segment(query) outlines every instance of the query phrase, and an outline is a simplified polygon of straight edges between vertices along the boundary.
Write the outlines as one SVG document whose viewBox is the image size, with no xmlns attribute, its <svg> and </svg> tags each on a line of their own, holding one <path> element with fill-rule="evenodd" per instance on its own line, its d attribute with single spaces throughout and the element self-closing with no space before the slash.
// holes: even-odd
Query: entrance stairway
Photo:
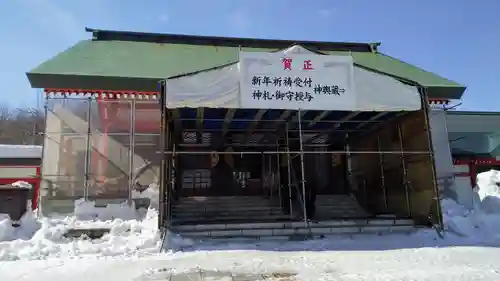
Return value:
<svg viewBox="0 0 500 281">
<path fill-rule="evenodd" d="M 182 198 L 173 205 L 170 231 L 184 237 L 197 240 L 216 239 L 249 240 L 272 239 L 303 239 L 307 237 L 320 237 L 325 235 L 371 233 L 404 232 L 410 232 L 414 229 L 413 220 L 388 218 L 367 219 L 366 213 L 363 220 L 359 215 L 356 219 L 348 219 L 353 217 L 352 209 L 344 207 L 353 205 L 348 196 L 342 197 L 329 197 L 321 198 L 317 201 L 325 204 L 326 213 L 330 217 L 336 217 L 336 219 L 309 221 L 307 227 L 303 220 L 293 219 L 282 213 L 278 200 L 273 200 L 260 197 L 192 197 Z M 337 207 L 327 208 L 326 204 L 337 202 L 343 203 Z M 343 210 L 349 210 L 344 215 L 344 219 L 336 215 Z"/>
<path fill-rule="evenodd" d="M 358 203 L 355 198 L 348 195 L 317 195 L 316 200 L 316 211 L 315 218 L 320 219 L 328 219 L 351 218 L 365 218 L 370 216 Z"/>
</svg>

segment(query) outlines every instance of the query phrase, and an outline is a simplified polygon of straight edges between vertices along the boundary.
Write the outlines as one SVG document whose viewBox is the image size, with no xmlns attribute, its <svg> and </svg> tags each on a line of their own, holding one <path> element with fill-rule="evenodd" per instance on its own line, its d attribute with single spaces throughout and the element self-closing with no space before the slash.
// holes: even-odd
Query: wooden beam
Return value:
<svg viewBox="0 0 500 281">
<path fill-rule="evenodd" d="M 249 126 L 247 134 L 243 142 L 245 145 L 249 140 L 249 139 L 253 133 L 253 132 L 258 124 L 258 123 L 262 118 L 267 111 L 268 110 L 262 109 L 260 109 L 255 116 L 253 121 L 250 124 L 250 128 Z"/>
<path fill-rule="evenodd" d="M 373 116 L 368 120 L 368 122 L 366 121 L 361 123 L 357 126 L 356 126 L 355 130 L 357 130 L 361 128 L 367 124 L 369 123 L 369 121 L 374 121 L 383 116 L 389 113 L 390 112 L 379 112 L 379 113 Z"/>
<path fill-rule="evenodd" d="M 200 107 L 201 108 L 197 108 L 196 121 L 196 125 L 197 129 L 196 134 L 196 143 L 202 144 L 203 124 L 204 112 L 204 108 Z"/>
<path fill-rule="evenodd" d="M 343 123 L 348 121 L 350 120 L 361 113 L 362 112 L 351 112 L 351 113 L 344 117 L 339 120 L 339 122 L 334 124 L 330 133 L 338 129 Z M 322 133 L 320 133 L 309 139 L 309 142 L 313 142 L 316 139 L 326 134 Z"/>
<path fill-rule="evenodd" d="M 197 129 L 200 133 L 203 129 L 203 124 L 204 112 L 204 108 L 197 108 L 197 115 L 196 119 Z"/>
<path fill-rule="evenodd" d="M 320 121 L 327 116 L 330 112 L 331 111 L 323 111 L 323 112 L 314 118 L 308 125 L 308 127 L 312 127 L 315 124 Z"/>
<path fill-rule="evenodd" d="M 350 120 L 361 113 L 362 112 L 351 112 L 351 113 L 344 117 L 339 120 L 341 122 L 334 124 L 333 128 L 332 126 L 332 131 L 334 131 L 340 127 L 343 123 L 348 121 Z"/>
<path fill-rule="evenodd" d="M 236 110 L 237 109 L 228 109 L 227 113 L 226 113 L 224 122 L 223 124 L 222 133 L 221 137 L 223 138 L 225 136 L 229 129 L 229 125 L 235 114 Z"/>
</svg>

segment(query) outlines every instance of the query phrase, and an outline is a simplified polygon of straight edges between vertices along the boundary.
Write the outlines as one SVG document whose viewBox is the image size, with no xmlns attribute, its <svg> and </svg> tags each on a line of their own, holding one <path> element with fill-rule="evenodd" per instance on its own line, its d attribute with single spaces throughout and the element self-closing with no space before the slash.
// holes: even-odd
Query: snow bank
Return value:
<svg viewBox="0 0 500 281">
<path fill-rule="evenodd" d="M 133 206 L 117 204 L 107 206 L 103 208 L 97 208 L 94 202 L 80 201 L 75 202 L 75 212 L 74 216 L 45 218 L 37 219 L 31 210 L 25 214 L 21 220 L 21 227 L 13 228 L 9 219 L 5 216 L 0 216 L 0 260 L 41 259 L 48 257 L 67 257 L 93 255 L 108 256 L 116 256 L 121 255 L 134 256 L 154 253 L 158 253 L 161 246 L 161 236 L 157 228 L 158 212 L 154 209 L 141 210 L 135 211 Z M 83 237 L 77 239 L 63 237 L 69 229 L 81 229 L 102 228 L 110 229 L 109 233 L 98 239 L 90 240 Z M 145 217 L 141 220 L 137 218 Z"/>
<path fill-rule="evenodd" d="M 32 185 L 26 182 L 22 181 L 18 181 L 13 183 L 12 182 L 11 186 L 16 188 L 25 189 L 32 189 Z"/>
<path fill-rule="evenodd" d="M 113 204 L 98 208 L 94 202 L 75 201 L 75 211 L 73 215 L 47 218 L 36 218 L 30 210 L 21 220 L 21 226 L 15 229 L 5 216 L 0 216 L 0 260 L 41 259 L 49 257 L 104 256 L 141 256 L 159 253 L 162 243 L 157 227 L 158 213 L 154 208 L 135 210 L 135 205 L 121 204 Z M 500 211 L 496 201 L 500 198 L 500 172 L 491 171 L 478 175 L 478 185 L 475 190 L 476 198 L 475 208 L 465 208 L 451 199 L 442 199 L 442 205 L 444 222 L 447 233 L 444 240 L 438 239 L 434 230 L 427 229 L 408 235 L 393 234 L 390 238 L 385 236 L 362 235 L 320 240 L 299 242 L 260 242 L 256 244 L 226 243 L 199 245 L 188 239 L 184 239 L 172 233 L 167 233 L 165 240 L 172 247 L 188 248 L 200 250 L 241 250 L 245 249 L 282 251 L 341 250 L 345 249 L 358 250 L 372 250 L 427 247 L 492 243 L 500 244 Z M 99 239 L 90 240 L 83 238 L 65 238 L 64 234 L 71 228 L 107 228 L 111 231 Z M 148 198 L 154 204 L 158 197 L 158 190 L 155 185 L 139 193 L 135 193 L 133 198 Z"/>
<path fill-rule="evenodd" d="M 104 207 L 96 207 L 96 203 L 93 201 L 86 201 L 82 198 L 75 201 L 74 215 L 77 219 L 82 220 L 99 220 L 104 221 L 117 219 L 132 220 L 138 219 L 138 215 L 133 202 L 130 205 L 126 202 L 119 204 L 109 204 Z"/>
<path fill-rule="evenodd" d="M 477 175 L 477 185 L 474 189 L 474 206 L 471 210 L 458 204 L 454 200 L 448 199 L 442 199 L 443 216 L 445 227 L 449 231 L 468 238 L 476 242 L 486 243 L 500 241 L 500 171 L 491 170 Z"/>
<path fill-rule="evenodd" d="M 484 212 L 490 214 L 500 214 L 500 172 L 495 170 L 489 170 L 491 171 L 481 173 L 477 175 L 477 186 L 475 189 L 478 195 L 475 202 L 475 207 L 480 209 Z"/>
<path fill-rule="evenodd" d="M 137 190 L 132 190 L 132 198 L 135 199 L 148 199 L 150 202 L 150 207 L 158 209 L 159 205 L 159 187 L 157 184 L 153 183 L 151 184 L 150 184 L 148 188 L 141 192 L 135 191 Z"/>
</svg>

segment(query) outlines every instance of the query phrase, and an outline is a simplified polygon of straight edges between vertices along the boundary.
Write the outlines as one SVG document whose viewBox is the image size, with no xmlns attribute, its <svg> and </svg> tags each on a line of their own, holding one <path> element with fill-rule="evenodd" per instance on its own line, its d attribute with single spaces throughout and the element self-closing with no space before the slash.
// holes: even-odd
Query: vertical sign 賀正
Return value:
<svg viewBox="0 0 500 281">
<path fill-rule="evenodd" d="M 353 60 L 351 56 L 320 55 L 313 53 L 293 53 L 279 52 L 275 53 L 253 52 L 240 52 L 240 104 L 242 108 L 249 108 L 321 110 L 356 110 L 356 96 L 354 91 Z"/>
</svg>

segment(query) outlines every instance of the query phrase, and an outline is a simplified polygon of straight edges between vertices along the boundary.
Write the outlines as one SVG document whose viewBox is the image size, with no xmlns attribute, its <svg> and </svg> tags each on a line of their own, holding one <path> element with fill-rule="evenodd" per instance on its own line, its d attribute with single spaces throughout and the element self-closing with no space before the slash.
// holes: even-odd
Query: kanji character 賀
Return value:
<svg viewBox="0 0 500 281">
<path fill-rule="evenodd" d="M 282 65 L 283 63 L 284 70 L 292 70 L 292 58 L 283 58 L 282 61 Z"/>
</svg>

